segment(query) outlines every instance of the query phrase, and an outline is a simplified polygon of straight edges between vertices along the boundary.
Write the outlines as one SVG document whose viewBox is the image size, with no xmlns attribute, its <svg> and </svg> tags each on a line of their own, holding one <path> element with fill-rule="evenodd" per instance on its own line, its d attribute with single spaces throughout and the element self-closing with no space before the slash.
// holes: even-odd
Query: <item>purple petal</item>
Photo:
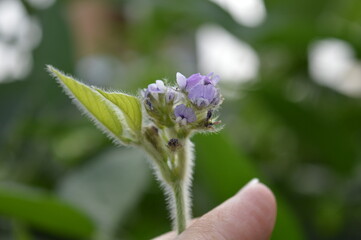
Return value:
<svg viewBox="0 0 361 240">
<path fill-rule="evenodd" d="M 178 72 L 177 71 L 176 78 L 177 82 L 180 89 L 184 89 L 186 87 L 187 81 L 186 77 L 180 73 Z"/>
<path fill-rule="evenodd" d="M 156 85 L 160 92 L 164 93 L 166 89 L 166 88 L 163 81 L 161 80 L 156 80 Z"/>
<path fill-rule="evenodd" d="M 176 98 L 176 91 L 172 90 L 174 89 L 168 88 L 165 96 L 166 102 L 168 103 L 175 100 Z"/>
<path fill-rule="evenodd" d="M 217 75 L 215 75 L 215 77 L 213 72 L 205 76 L 204 81 L 204 85 L 213 84 L 211 85 L 216 86 L 220 79 L 221 78 Z"/>
<path fill-rule="evenodd" d="M 174 110 L 174 113 L 176 117 L 182 117 L 182 119 L 184 115 L 183 114 L 183 113 L 186 107 L 184 104 L 183 104 L 176 106 Z"/>
<path fill-rule="evenodd" d="M 210 84 L 206 85 L 201 85 L 201 84 L 192 88 L 189 93 L 188 96 L 191 101 L 199 107 L 203 107 L 207 106 L 214 101 L 215 101 L 215 98 L 219 95 L 217 90 L 216 87 Z"/>
<path fill-rule="evenodd" d="M 204 79 L 203 83 L 204 85 L 213 84 L 212 79 L 212 77 L 214 73 L 212 73 L 214 72 L 210 73 L 205 76 L 204 75 Z"/>
<path fill-rule="evenodd" d="M 195 101 L 198 98 L 204 98 L 208 100 L 209 102 L 213 100 L 217 93 L 217 89 L 212 85 L 198 85 L 191 89 L 188 96 L 191 100 Z"/>
<path fill-rule="evenodd" d="M 187 120 L 187 122 L 194 122 L 196 119 L 196 117 L 194 112 L 192 108 L 186 108 L 184 112 L 184 116 Z"/>
<path fill-rule="evenodd" d="M 148 91 L 151 92 L 158 92 L 158 89 L 156 84 L 154 83 L 150 84 L 148 86 Z"/>
<path fill-rule="evenodd" d="M 207 73 L 206 77 L 211 78 L 212 78 L 212 77 L 214 74 L 214 72 L 212 72 L 208 74 Z"/>
<path fill-rule="evenodd" d="M 215 87 L 212 85 L 206 85 L 205 87 L 204 85 L 203 92 L 203 98 L 207 99 L 210 103 L 213 100 L 216 95 L 217 91 Z"/>
<path fill-rule="evenodd" d="M 203 76 L 199 73 L 195 74 L 194 74 L 190 76 L 187 80 L 186 89 L 188 91 L 190 90 L 195 86 L 199 84 L 202 84 L 203 82 L 204 76 Z"/>
<path fill-rule="evenodd" d="M 218 75 L 214 75 L 216 76 L 213 76 L 211 81 L 214 86 L 216 86 L 220 80 L 220 76 Z"/>
<path fill-rule="evenodd" d="M 203 98 L 197 98 L 195 104 L 199 107 L 205 107 L 209 105 L 209 101 L 207 99 Z"/>
<path fill-rule="evenodd" d="M 197 98 L 202 97 L 203 93 L 202 95 L 203 91 L 204 85 L 198 85 L 194 87 L 189 91 L 188 97 L 193 101 L 195 101 Z"/>
<path fill-rule="evenodd" d="M 147 90 L 151 93 L 164 93 L 166 89 L 165 85 L 164 85 L 163 81 L 159 80 L 156 80 L 156 83 L 149 84 Z"/>
<path fill-rule="evenodd" d="M 189 123 L 196 121 L 196 116 L 194 110 L 191 108 L 186 107 L 184 104 L 181 104 L 175 107 L 177 108 L 174 109 L 174 113 L 176 117 L 177 121 L 183 121 L 184 118 L 188 124 Z"/>
<path fill-rule="evenodd" d="M 220 79 L 221 78 L 217 75 L 214 76 L 214 73 L 211 73 L 207 75 L 202 75 L 199 73 L 198 73 L 190 76 L 186 81 L 186 89 L 189 93 L 195 86 L 200 85 L 211 85 L 216 86 Z"/>
</svg>

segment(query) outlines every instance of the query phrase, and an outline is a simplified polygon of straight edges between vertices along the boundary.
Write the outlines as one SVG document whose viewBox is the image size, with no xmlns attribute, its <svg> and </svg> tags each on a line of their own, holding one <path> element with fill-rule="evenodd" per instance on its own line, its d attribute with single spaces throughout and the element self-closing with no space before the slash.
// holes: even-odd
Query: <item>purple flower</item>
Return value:
<svg viewBox="0 0 361 240">
<path fill-rule="evenodd" d="M 177 82 L 180 89 L 184 89 L 188 92 L 194 87 L 198 85 L 211 85 L 216 86 L 220 79 L 218 75 L 214 76 L 213 77 L 213 73 L 211 73 L 207 75 L 202 75 L 199 73 L 194 74 L 187 78 L 185 76 L 178 72 L 176 76 L 177 78 Z"/>
<path fill-rule="evenodd" d="M 177 100 L 178 94 L 176 91 L 171 88 L 167 88 L 166 94 L 165 97 L 166 103 L 170 103 L 170 102 L 172 103 Z"/>
<path fill-rule="evenodd" d="M 176 80 L 180 89 L 185 89 L 187 82 L 187 78 L 183 75 L 181 73 L 177 72 L 176 76 Z"/>
<path fill-rule="evenodd" d="M 184 104 L 179 104 L 181 105 L 176 106 L 174 110 L 174 114 L 176 118 L 176 122 L 181 124 L 184 125 L 188 123 L 192 123 L 192 122 L 196 121 L 196 116 L 194 110 L 191 108 L 186 107 Z"/>
<path fill-rule="evenodd" d="M 220 96 L 217 88 L 211 84 L 206 85 L 200 84 L 198 85 L 197 85 L 191 89 L 188 96 L 192 103 L 193 103 L 199 107 L 206 107 L 210 105 L 210 104 L 217 105 L 219 102 Z"/>
<path fill-rule="evenodd" d="M 148 85 L 148 87 L 144 89 L 140 92 L 142 97 L 145 99 L 148 98 L 153 98 L 157 100 L 158 100 L 158 94 L 163 94 L 166 92 L 167 88 L 162 80 L 156 80 L 156 82 Z"/>
<path fill-rule="evenodd" d="M 156 80 L 156 83 L 149 84 L 147 90 L 147 92 L 152 93 L 164 93 L 166 90 L 166 88 L 163 81 L 161 80 Z"/>
</svg>

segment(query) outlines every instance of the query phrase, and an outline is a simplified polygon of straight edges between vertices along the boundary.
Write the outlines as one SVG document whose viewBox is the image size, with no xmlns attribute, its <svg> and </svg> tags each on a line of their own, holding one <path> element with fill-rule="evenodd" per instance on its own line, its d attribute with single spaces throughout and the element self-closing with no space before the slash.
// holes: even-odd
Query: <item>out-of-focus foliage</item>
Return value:
<svg viewBox="0 0 361 240">
<path fill-rule="evenodd" d="M 161 191 L 150 173 L 145 157 L 135 150 L 115 147 L 76 109 L 45 70 L 45 64 L 54 65 L 92 85 L 120 89 L 133 93 L 156 79 L 165 77 L 174 82 L 177 71 L 189 74 L 198 71 L 196 35 L 199 28 L 207 24 L 214 24 L 225 29 L 236 38 L 247 43 L 257 54 L 260 61 L 257 78 L 245 83 L 222 82 L 226 98 L 221 114 L 225 129 L 217 135 L 195 137 L 196 163 L 194 179 L 194 216 L 200 216 L 228 198 L 254 176 L 274 189 L 278 202 L 278 219 L 272 239 L 360 239 L 361 213 L 361 106 L 360 95 L 348 95 L 343 91 L 323 85 L 310 74 L 310 48 L 317 40 L 330 39 L 342 40 L 352 48 L 356 60 L 361 58 L 361 2 L 357 0 L 273 0 L 265 1 L 267 16 L 262 24 L 252 28 L 241 25 L 225 10 L 213 2 L 204 0 L 169 1 L 165 0 L 59 1 L 46 8 L 39 8 L 31 1 L 19 1 L 29 15 L 37 19 L 42 33 L 40 44 L 33 51 L 33 66 L 28 76 L 18 81 L 12 81 L 11 77 L 0 82 L 0 216 L 0 239 L 149 239 L 170 229 L 165 203 Z M 0 41 L 14 43 L 0 34 Z M 0 62 L 8 61 L 1 54 Z"/>
<path fill-rule="evenodd" d="M 94 225 L 87 216 L 78 212 L 70 206 L 56 199 L 39 193 L 35 190 L 31 189 L 20 189 L 15 185 L 11 185 L 7 186 L 2 186 L 0 190 L 0 200 L 1 206 L 0 212 L 6 216 L 9 216 L 15 218 L 39 228 L 43 228 L 60 235 L 71 236 L 82 238 L 90 238 L 94 233 Z"/>
</svg>

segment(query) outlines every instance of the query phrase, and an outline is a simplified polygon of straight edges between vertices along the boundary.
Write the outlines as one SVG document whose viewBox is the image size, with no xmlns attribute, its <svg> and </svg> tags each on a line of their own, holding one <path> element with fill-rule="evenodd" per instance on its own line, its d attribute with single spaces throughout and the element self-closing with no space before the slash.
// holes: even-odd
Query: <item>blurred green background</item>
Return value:
<svg viewBox="0 0 361 240">
<path fill-rule="evenodd" d="M 21 240 L 42 239 L 54 240 L 87 239 L 107 240 L 120 239 L 149 239 L 170 230 L 170 223 L 162 193 L 151 172 L 144 155 L 135 149 L 116 147 L 81 114 L 44 70 L 46 64 L 50 64 L 92 85 L 120 89 L 132 93 L 159 78 L 175 81 L 175 74 L 178 70 L 187 76 L 195 72 L 207 73 L 213 71 L 222 77 L 221 87 L 226 100 L 221 111 L 221 118 L 226 127 L 219 135 L 195 136 L 196 160 L 193 193 L 193 216 L 200 216 L 230 197 L 249 180 L 256 177 L 273 189 L 278 200 L 278 218 L 272 240 L 331 239 L 361 239 L 361 62 L 361 0 L 355 0 L 214 0 L 188 0 L 178 1 L 160 0 L 66 1 L 44 0 L 0 0 L 0 238 Z"/>
</svg>

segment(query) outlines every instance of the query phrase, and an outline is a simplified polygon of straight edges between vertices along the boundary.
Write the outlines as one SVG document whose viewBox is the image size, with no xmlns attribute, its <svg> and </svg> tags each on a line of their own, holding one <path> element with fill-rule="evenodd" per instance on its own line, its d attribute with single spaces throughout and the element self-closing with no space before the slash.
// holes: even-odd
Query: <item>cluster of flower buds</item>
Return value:
<svg viewBox="0 0 361 240">
<path fill-rule="evenodd" d="M 207 75 L 194 74 L 187 78 L 180 73 L 177 73 L 176 78 L 178 86 L 166 86 L 162 80 L 158 80 L 154 83 L 151 84 L 141 92 L 146 111 L 157 127 L 161 129 L 165 127 L 174 127 L 177 129 L 183 129 L 186 135 L 192 132 L 192 130 L 204 131 L 209 130 L 215 130 L 214 125 L 218 125 L 215 121 L 214 113 L 221 104 L 223 99 L 217 86 L 220 77 L 212 73 Z"/>
</svg>

